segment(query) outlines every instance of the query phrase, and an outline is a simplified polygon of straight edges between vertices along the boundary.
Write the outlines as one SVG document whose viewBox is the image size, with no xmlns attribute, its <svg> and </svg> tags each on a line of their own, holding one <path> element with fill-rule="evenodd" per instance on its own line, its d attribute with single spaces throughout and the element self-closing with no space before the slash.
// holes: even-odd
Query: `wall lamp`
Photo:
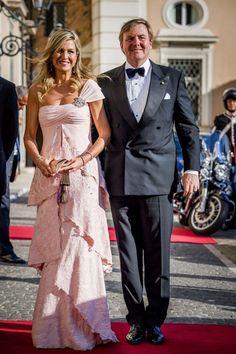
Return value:
<svg viewBox="0 0 236 354">
<path fill-rule="evenodd" d="M 37 10 L 38 10 L 39 14 L 36 19 L 36 22 L 31 23 L 33 24 L 28 24 L 28 22 L 21 19 L 13 9 L 6 5 L 4 1 L 0 0 L 0 12 L 3 12 L 6 17 L 13 19 L 19 22 L 23 27 L 27 27 L 29 28 L 33 27 L 37 27 L 45 20 L 45 16 L 43 16 L 43 12 L 49 10 L 52 2 L 52 0 L 32 0 L 33 8 Z"/>
</svg>

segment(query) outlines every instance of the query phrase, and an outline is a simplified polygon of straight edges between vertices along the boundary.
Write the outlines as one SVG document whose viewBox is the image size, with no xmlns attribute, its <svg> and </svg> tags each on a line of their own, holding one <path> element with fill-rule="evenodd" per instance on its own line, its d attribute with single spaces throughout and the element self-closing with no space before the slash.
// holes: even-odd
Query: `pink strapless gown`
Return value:
<svg viewBox="0 0 236 354">
<path fill-rule="evenodd" d="M 60 180 L 60 174 L 46 179 L 37 168 L 30 189 L 28 205 L 38 205 L 36 223 L 29 253 L 29 265 L 42 270 L 33 319 L 32 337 L 34 346 L 38 348 L 59 348 L 68 347 L 77 350 L 88 350 L 99 344 L 118 341 L 115 335 L 111 329 L 104 280 L 104 270 L 110 270 L 112 261 L 104 204 L 104 197 L 106 197 L 106 190 L 98 159 L 95 158 L 80 170 L 70 173 L 69 200 L 64 204 L 57 204 L 57 196 Z M 43 135 L 43 144 L 41 154 L 50 159 L 71 158 L 80 154 L 87 150 L 91 144 L 91 118 L 88 103 L 103 98 L 100 88 L 94 81 L 88 79 L 81 92 L 77 105 L 71 104 L 42 106 L 39 111 L 39 120 Z"/>
</svg>

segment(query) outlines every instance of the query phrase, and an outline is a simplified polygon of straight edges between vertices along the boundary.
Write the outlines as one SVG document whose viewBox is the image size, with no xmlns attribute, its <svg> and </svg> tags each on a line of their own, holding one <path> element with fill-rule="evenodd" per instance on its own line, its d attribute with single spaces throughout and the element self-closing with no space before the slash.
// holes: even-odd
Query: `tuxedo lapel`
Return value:
<svg viewBox="0 0 236 354">
<path fill-rule="evenodd" d="M 151 62 L 152 66 L 152 70 L 150 84 L 148 96 L 146 105 L 143 114 L 142 118 L 140 122 L 147 117 L 154 116 L 155 113 L 159 107 L 161 102 L 165 96 L 166 92 L 167 84 L 168 86 L 169 77 L 168 75 L 164 75 L 158 65 L 155 64 Z"/>
<path fill-rule="evenodd" d="M 112 93 L 113 97 L 112 99 L 113 103 L 117 108 L 123 117 L 133 129 L 137 128 L 137 124 L 138 125 L 131 108 L 128 100 L 126 87 L 125 78 L 124 65 L 120 67 L 119 67 L 117 71 L 115 76 L 112 79 L 114 83 L 114 88 L 115 88 Z"/>
</svg>

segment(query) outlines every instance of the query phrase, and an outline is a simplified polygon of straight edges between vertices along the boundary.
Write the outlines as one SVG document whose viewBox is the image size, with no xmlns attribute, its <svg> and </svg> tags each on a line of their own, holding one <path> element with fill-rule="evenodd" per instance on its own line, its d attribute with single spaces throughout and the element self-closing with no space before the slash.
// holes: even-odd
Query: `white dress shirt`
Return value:
<svg viewBox="0 0 236 354">
<path fill-rule="evenodd" d="M 126 73 L 126 86 L 127 94 L 130 106 L 132 110 L 137 121 L 138 122 L 139 122 L 142 116 L 146 103 L 147 100 L 150 83 L 151 75 L 151 67 L 149 59 L 148 58 L 142 66 L 145 70 L 145 72 L 144 76 L 140 76 L 137 72 L 133 78 L 129 78 Z M 126 61 L 125 68 L 126 69 L 130 68 L 134 69 L 136 69 L 127 62 Z"/>
</svg>

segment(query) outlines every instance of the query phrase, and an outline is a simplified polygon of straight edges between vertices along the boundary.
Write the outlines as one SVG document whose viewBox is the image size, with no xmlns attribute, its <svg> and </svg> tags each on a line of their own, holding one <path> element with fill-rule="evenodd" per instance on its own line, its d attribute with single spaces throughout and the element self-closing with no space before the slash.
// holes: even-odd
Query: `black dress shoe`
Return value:
<svg viewBox="0 0 236 354">
<path fill-rule="evenodd" d="M 8 263 L 25 264 L 26 264 L 26 261 L 19 257 L 14 254 L 10 254 L 6 255 L 1 255 L 0 257 L 0 261 Z"/>
<path fill-rule="evenodd" d="M 152 327 L 147 329 L 147 341 L 151 343 L 157 345 L 155 344 L 160 344 L 164 342 L 165 338 L 163 334 L 158 326 L 154 326 Z"/>
<path fill-rule="evenodd" d="M 127 340 L 129 344 L 138 344 L 144 341 L 145 337 L 145 329 L 143 325 L 141 324 L 132 324 L 128 333 L 126 337 L 126 341 Z"/>
</svg>

